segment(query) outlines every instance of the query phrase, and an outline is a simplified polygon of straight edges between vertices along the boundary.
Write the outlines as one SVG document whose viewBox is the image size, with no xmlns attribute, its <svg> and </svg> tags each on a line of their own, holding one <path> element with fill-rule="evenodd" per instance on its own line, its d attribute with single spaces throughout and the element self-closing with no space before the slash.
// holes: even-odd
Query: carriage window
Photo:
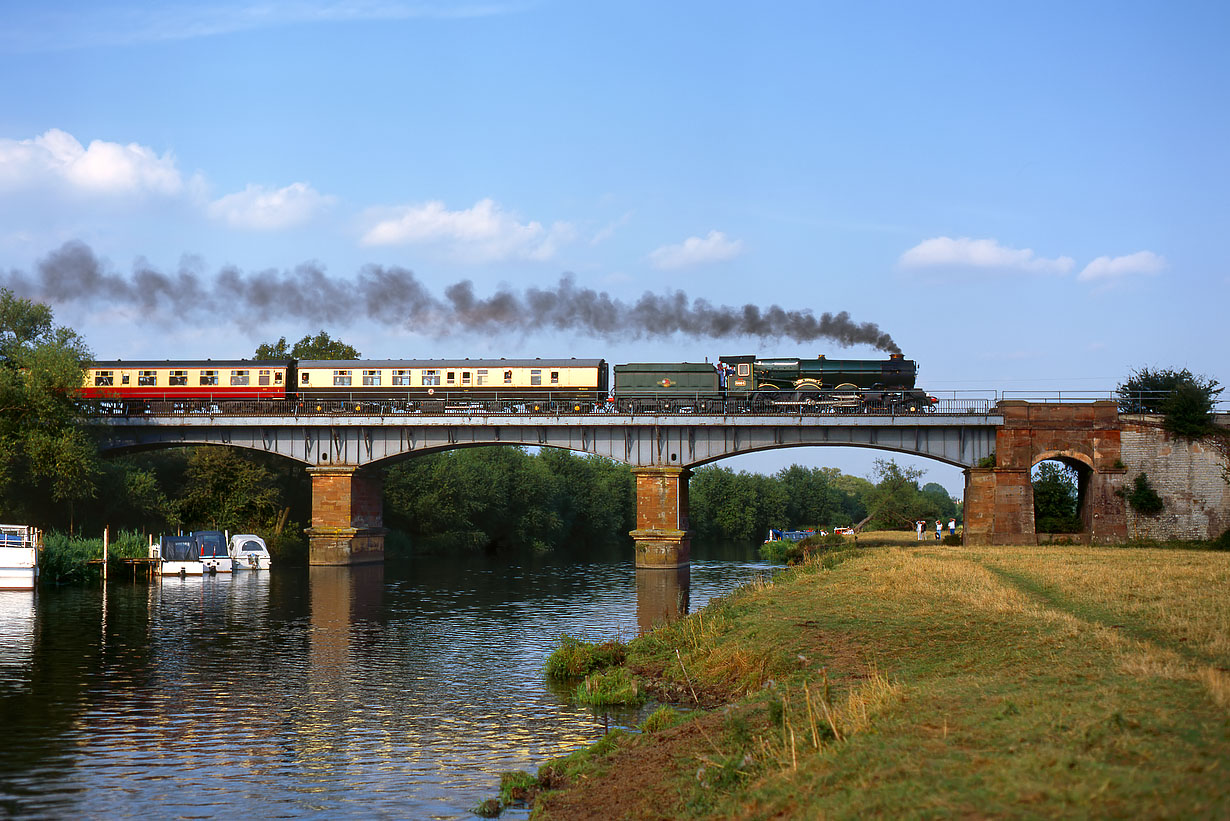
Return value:
<svg viewBox="0 0 1230 821">
<path fill-rule="evenodd" d="M 188 372 L 185 370 L 172 370 L 169 375 L 168 384 L 171 386 L 187 386 L 188 382 Z"/>
<path fill-rule="evenodd" d="M 552 371 L 550 374 L 550 381 L 552 385 L 559 385 L 559 371 Z"/>
<path fill-rule="evenodd" d="M 274 374 L 274 385 L 281 385 L 283 382 L 283 374 L 280 370 Z"/>
<path fill-rule="evenodd" d="M 310 380 L 310 374 L 307 372 L 301 372 L 300 376 L 302 380 L 300 380 L 302 384 L 308 384 Z"/>
<path fill-rule="evenodd" d="M 157 384 L 156 377 L 156 372 L 151 370 L 138 371 L 138 386 L 154 386 Z M 126 384 L 129 376 L 125 374 L 123 379 Z"/>
<path fill-rule="evenodd" d="M 535 386 L 542 385 L 542 372 L 538 369 L 531 369 L 530 374 L 530 384 Z"/>
<path fill-rule="evenodd" d="M 463 385 L 469 385 L 471 382 L 471 372 L 465 371 L 467 372 L 462 372 L 461 379 Z"/>
<path fill-rule="evenodd" d="M 218 385 L 218 372 L 215 370 L 201 370 L 199 373 L 199 384 L 203 386 L 214 385 Z"/>
<path fill-rule="evenodd" d="M 411 385 L 409 370 L 393 370 L 392 383 L 395 386 L 407 386 Z"/>
<path fill-rule="evenodd" d="M 381 385 L 381 372 L 378 370 L 363 370 L 363 385 L 368 386 L 377 386 Z"/>
<path fill-rule="evenodd" d="M 505 370 L 503 380 L 504 378 L 504 384 L 508 385 L 512 384 L 512 370 Z"/>
<path fill-rule="evenodd" d="M 95 378 L 95 386 L 113 386 L 113 371 L 97 371 Z"/>
<path fill-rule="evenodd" d="M 270 384 L 270 370 L 265 370 L 263 369 L 258 371 L 258 385 L 267 386 Z"/>
<path fill-rule="evenodd" d="M 233 386 L 245 386 L 249 384 L 249 370 L 231 370 L 230 383 Z"/>
<path fill-rule="evenodd" d="M 446 373 L 446 385 L 455 385 L 455 372 L 450 371 Z"/>
<path fill-rule="evenodd" d="M 432 386 L 440 384 L 440 378 L 439 371 L 435 369 L 425 369 L 422 373 L 422 386 Z"/>
<path fill-rule="evenodd" d="M 351 370 L 333 370 L 333 386 L 350 386 L 352 383 Z"/>
<path fill-rule="evenodd" d="M 487 379 L 488 371 L 485 369 L 478 369 L 475 374 L 475 385 L 483 385 L 487 384 Z"/>
<path fill-rule="evenodd" d="M 126 386 L 130 384 L 130 374 L 124 372 L 121 376 L 121 384 Z"/>
<path fill-rule="evenodd" d="M 737 375 L 740 377 L 750 377 L 750 363 L 739 363 L 737 366 Z"/>
</svg>

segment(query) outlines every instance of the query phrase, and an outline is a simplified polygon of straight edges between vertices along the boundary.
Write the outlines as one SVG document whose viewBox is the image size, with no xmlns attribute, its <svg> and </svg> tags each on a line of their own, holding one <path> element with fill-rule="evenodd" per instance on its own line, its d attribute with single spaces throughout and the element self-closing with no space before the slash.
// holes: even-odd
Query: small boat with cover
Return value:
<svg viewBox="0 0 1230 821">
<path fill-rule="evenodd" d="M 268 570 L 271 566 L 271 556 L 264 541 L 261 537 L 251 534 L 239 534 L 230 537 L 230 556 L 235 570 Z"/>
<path fill-rule="evenodd" d="M 212 530 L 208 531 L 195 531 L 192 535 L 197 545 L 204 572 L 209 574 L 228 573 L 232 572 L 232 561 L 228 549 L 226 535 L 221 531 Z"/>
<path fill-rule="evenodd" d="M 203 575 L 204 570 L 196 540 L 190 535 L 182 536 L 162 536 L 158 544 L 152 548 L 151 558 L 161 558 L 160 575 Z"/>
</svg>

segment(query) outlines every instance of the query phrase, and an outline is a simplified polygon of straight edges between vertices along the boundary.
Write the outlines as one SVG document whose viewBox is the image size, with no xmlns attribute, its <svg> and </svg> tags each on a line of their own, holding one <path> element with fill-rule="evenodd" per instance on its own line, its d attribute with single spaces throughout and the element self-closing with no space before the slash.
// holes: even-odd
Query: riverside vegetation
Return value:
<svg viewBox="0 0 1230 821">
<path fill-rule="evenodd" d="M 507 776 L 520 797 L 533 800 L 535 818 L 722 818 L 909 816 L 1135 816 L 1226 817 L 1230 804 L 1230 552 L 1188 549 L 1030 546 L 963 548 L 932 544 L 920 546 L 831 547 L 769 581 L 746 586 L 700 611 L 617 647 L 593 648 L 566 640 L 557 669 L 597 675 L 620 669 L 657 700 L 674 704 L 651 715 L 638 732 L 614 730 L 593 746 L 543 766 L 536 775 Z"/>
</svg>

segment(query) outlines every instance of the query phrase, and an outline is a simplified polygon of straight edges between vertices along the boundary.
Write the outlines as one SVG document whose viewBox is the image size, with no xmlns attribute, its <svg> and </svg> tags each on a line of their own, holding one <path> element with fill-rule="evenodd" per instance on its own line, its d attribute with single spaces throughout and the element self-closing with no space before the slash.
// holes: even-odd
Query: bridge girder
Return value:
<svg viewBox="0 0 1230 821">
<path fill-rule="evenodd" d="M 732 456 L 772 449 L 820 445 L 867 447 L 927 457 L 961 467 L 970 467 L 995 451 L 996 430 L 1003 420 L 999 416 L 953 417 L 705 417 L 604 415 L 588 417 L 454 417 L 422 418 L 411 421 L 388 417 L 302 417 L 277 424 L 267 417 L 128 417 L 107 420 L 100 430 L 101 450 L 118 452 L 190 445 L 224 445 L 275 454 L 313 466 L 330 465 L 364 467 L 411 456 L 463 447 L 498 445 L 555 447 L 604 457 L 636 467 L 667 466 L 694 467 Z"/>
</svg>

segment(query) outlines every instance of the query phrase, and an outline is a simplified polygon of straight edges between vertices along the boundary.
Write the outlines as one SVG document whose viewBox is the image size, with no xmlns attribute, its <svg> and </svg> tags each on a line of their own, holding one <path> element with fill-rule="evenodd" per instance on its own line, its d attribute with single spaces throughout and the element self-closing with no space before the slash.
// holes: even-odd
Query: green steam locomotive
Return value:
<svg viewBox="0 0 1230 821">
<path fill-rule="evenodd" d="M 647 411 L 657 408 L 695 404 L 699 409 L 718 411 L 730 406 L 759 407 L 780 411 L 796 408 L 826 408 L 842 412 L 881 411 L 918 413 L 930 409 L 936 400 L 915 386 L 918 364 L 894 353 L 884 360 L 835 360 L 822 355 L 812 360 L 793 357 L 758 358 L 751 355 L 720 357 L 716 364 L 707 363 L 635 363 L 614 366 L 613 400 L 620 410 L 630 412 Z"/>
</svg>

